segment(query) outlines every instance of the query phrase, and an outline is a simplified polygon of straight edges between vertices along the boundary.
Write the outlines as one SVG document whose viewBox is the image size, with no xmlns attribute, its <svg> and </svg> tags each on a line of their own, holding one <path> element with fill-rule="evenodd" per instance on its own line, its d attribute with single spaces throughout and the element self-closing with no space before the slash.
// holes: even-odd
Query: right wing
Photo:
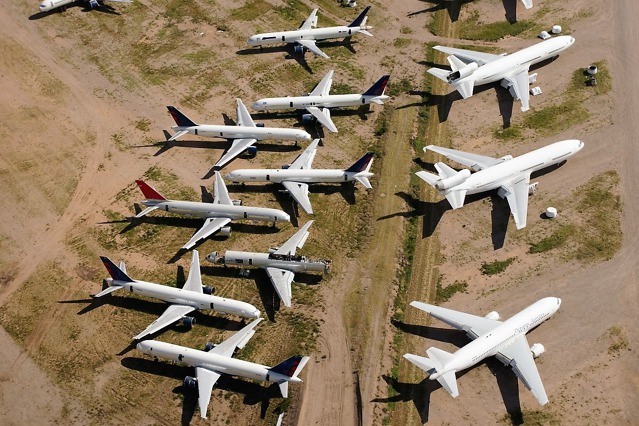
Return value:
<svg viewBox="0 0 639 426">
<path fill-rule="evenodd" d="M 170 305 L 161 316 L 144 330 L 133 338 L 134 340 L 138 340 L 146 336 L 154 333 L 170 325 L 184 317 L 186 315 L 196 310 L 196 308 L 191 306 L 174 304 L 176 305 Z"/>
<path fill-rule="evenodd" d="M 257 127 L 256 126 L 250 114 L 241 100 L 241 99 L 237 98 L 236 100 L 237 104 L 236 108 L 237 126 Z"/>
<path fill-rule="evenodd" d="M 317 147 L 320 139 L 315 139 L 309 145 L 302 154 L 301 154 L 290 164 L 289 169 L 294 169 L 307 170 L 311 169 L 311 166 L 317 151 Z"/>
<path fill-rule="evenodd" d="M 219 171 L 215 171 L 214 194 L 214 204 L 218 204 L 231 205 L 233 204 L 228 192 L 228 191 L 223 179 L 220 174 Z"/>
<path fill-rule="evenodd" d="M 191 238 L 182 248 L 188 250 L 192 248 L 199 240 L 206 238 L 219 230 L 226 225 L 231 222 L 231 218 L 207 218 L 204 224 Z"/>
<path fill-rule="evenodd" d="M 503 363 L 511 367 L 517 376 L 522 382 L 526 388 L 530 390 L 541 405 L 544 405 L 549 401 L 535 362 L 525 335 L 521 335 L 507 348 L 499 352 L 496 356 Z"/>
<path fill-rule="evenodd" d="M 317 120 L 319 122 L 329 130 L 330 132 L 337 133 L 338 131 L 335 125 L 330 117 L 330 112 L 328 108 L 323 108 L 321 109 L 317 107 L 306 107 L 307 111 L 313 115 Z"/>
<path fill-rule="evenodd" d="M 482 317 L 437 306 L 416 301 L 412 301 L 410 305 L 426 312 L 434 317 L 456 329 L 465 331 L 470 338 L 474 339 L 479 336 L 489 332 L 501 324 L 501 321 L 489 319 Z"/>
<path fill-rule="evenodd" d="M 294 278 L 294 273 L 290 271 L 271 267 L 266 267 L 266 271 L 278 295 L 286 307 L 291 307 L 292 292 L 291 288 L 291 284 Z"/>
<path fill-rule="evenodd" d="M 329 56 L 316 46 L 316 44 L 315 40 L 296 40 L 296 43 L 302 46 L 316 55 L 327 59 L 330 58 Z"/>
<path fill-rule="evenodd" d="M 443 155 L 452 160 L 469 167 L 476 171 L 478 171 L 495 165 L 503 162 L 504 160 L 482 155 L 474 154 L 433 145 L 429 145 L 423 148 Z"/>
<path fill-rule="evenodd" d="M 332 77 L 335 70 L 330 70 L 323 78 L 313 89 L 309 94 L 309 96 L 324 96 L 329 95 L 332 83 Z"/>
<path fill-rule="evenodd" d="M 527 218 L 528 201 L 529 191 L 530 173 L 524 173 L 508 183 L 501 186 L 506 192 L 506 197 L 516 224 L 517 229 L 521 229 L 526 226 Z"/>
<path fill-rule="evenodd" d="M 203 293 L 201 274 L 199 258 L 199 254 L 197 250 L 193 250 L 191 266 L 188 277 L 183 287 L 183 289 L 199 293 Z"/>
<path fill-rule="evenodd" d="M 207 411 L 211 396 L 213 387 L 221 375 L 214 371 L 201 367 L 196 367 L 195 372 L 198 388 L 198 400 L 201 416 L 203 418 L 207 418 Z"/>
<path fill-rule="evenodd" d="M 313 214 L 313 211 L 308 194 L 308 184 L 304 183 L 295 182 L 289 181 L 285 181 L 281 183 L 289 193 L 307 214 Z"/>
<path fill-rule="evenodd" d="M 234 139 L 231 146 L 218 161 L 214 165 L 215 168 L 221 168 L 231 161 L 251 146 L 258 140 L 254 139 Z"/>
<path fill-rule="evenodd" d="M 307 19 L 299 28 L 299 30 L 307 30 L 311 29 L 316 26 L 317 22 L 316 13 L 317 15 L 318 10 L 316 7 L 311 13 Z"/>
<path fill-rule="evenodd" d="M 305 242 L 309 235 L 308 229 L 312 224 L 314 220 L 310 220 L 283 244 L 275 252 L 275 254 L 295 255 L 297 248 L 302 248 Z"/>
<path fill-rule="evenodd" d="M 511 95 L 516 99 L 521 100 L 521 109 L 523 113 L 529 109 L 529 100 L 530 96 L 529 89 L 529 76 L 528 72 L 529 68 L 527 66 L 526 68 L 513 75 L 512 77 L 507 77 L 503 78 L 509 83 L 509 88 L 512 88 Z"/>
<path fill-rule="evenodd" d="M 258 318 L 247 325 L 229 338 L 214 346 L 209 352 L 228 357 L 232 357 L 237 348 L 242 349 L 248 342 L 255 333 L 254 328 L 264 318 Z"/>
<path fill-rule="evenodd" d="M 496 55 L 487 53 L 455 48 L 453 48 L 442 46 L 436 46 L 432 48 L 434 49 L 448 54 L 456 55 L 455 56 L 468 63 L 473 62 L 477 62 L 478 65 L 481 66 L 493 61 L 501 57 L 503 55 Z"/>
</svg>

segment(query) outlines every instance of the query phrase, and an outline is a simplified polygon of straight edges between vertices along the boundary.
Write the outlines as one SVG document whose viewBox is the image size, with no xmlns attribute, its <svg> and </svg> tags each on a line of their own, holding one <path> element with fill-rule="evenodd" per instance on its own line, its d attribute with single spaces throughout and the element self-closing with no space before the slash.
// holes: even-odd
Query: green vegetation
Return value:
<svg viewBox="0 0 639 426">
<path fill-rule="evenodd" d="M 436 304 L 440 304 L 446 302 L 452 298 L 456 293 L 460 292 L 467 293 L 468 283 L 465 281 L 460 281 L 456 280 L 453 284 L 443 287 L 441 283 L 441 275 L 440 279 L 437 284 L 436 291 L 435 300 Z"/>
<path fill-rule="evenodd" d="M 272 9 L 273 6 L 265 0 L 249 0 L 242 6 L 236 9 L 234 9 L 230 16 L 233 20 L 248 21 L 252 21 L 262 16 L 267 12 Z"/>
<path fill-rule="evenodd" d="M 406 78 L 404 78 L 399 81 L 394 83 L 391 81 L 388 86 L 388 93 L 391 97 L 395 97 L 401 94 L 410 92 L 413 88 L 411 81 Z"/>
<path fill-rule="evenodd" d="M 629 343 L 628 338 L 626 334 L 619 325 L 614 325 L 607 330 L 606 334 L 612 341 L 608 349 L 608 353 L 612 355 L 618 355 L 623 350 L 628 348 Z"/>
<path fill-rule="evenodd" d="M 403 34 L 405 34 L 404 35 L 413 33 L 413 30 L 409 27 L 403 26 L 402 28 L 401 26 L 400 33 Z"/>
<path fill-rule="evenodd" d="M 507 36 L 516 36 L 526 31 L 531 32 L 539 32 L 542 28 L 540 25 L 528 20 L 523 20 L 512 23 L 502 20 L 492 23 L 484 24 L 480 22 L 479 11 L 474 11 L 469 18 L 463 21 L 460 26 L 460 38 L 470 40 L 496 41 Z"/>
<path fill-rule="evenodd" d="M 506 268 L 516 260 L 516 256 L 502 261 L 498 260 L 491 263 L 482 262 L 480 270 L 483 275 L 487 275 L 489 276 L 502 273 L 506 270 Z"/>
<path fill-rule="evenodd" d="M 400 49 L 406 47 L 411 44 L 411 39 L 405 38 L 398 38 L 394 40 L 393 45 L 396 48 Z"/>
<path fill-rule="evenodd" d="M 542 253 L 564 245 L 569 238 L 574 237 L 577 231 L 577 226 L 570 224 L 562 226 L 556 230 L 549 236 L 542 239 L 536 243 L 531 243 L 528 252 L 532 254 L 537 253 Z"/>
<path fill-rule="evenodd" d="M 555 413 L 548 410 L 524 410 L 522 411 L 504 415 L 498 422 L 509 425 L 516 425 L 523 424 L 527 426 L 557 426 L 562 423 Z"/>
<path fill-rule="evenodd" d="M 135 122 L 135 128 L 143 132 L 149 132 L 151 124 L 151 120 L 147 118 L 141 118 Z"/>
<path fill-rule="evenodd" d="M 384 135 L 388 130 L 388 119 L 386 110 L 382 110 L 379 114 L 377 119 L 375 123 L 375 128 L 374 133 L 378 138 Z"/>
</svg>

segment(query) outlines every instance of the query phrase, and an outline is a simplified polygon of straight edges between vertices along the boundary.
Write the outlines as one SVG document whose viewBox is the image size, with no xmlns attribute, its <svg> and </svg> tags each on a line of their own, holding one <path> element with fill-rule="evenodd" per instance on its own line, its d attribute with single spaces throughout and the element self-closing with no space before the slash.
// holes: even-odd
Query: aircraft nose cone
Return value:
<svg viewBox="0 0 639 426">
<path fill-rule="evenodd" d="M 145 353 L 149 353 L 151 349 L 151 344 L 147 341 L 141 341 L 136 345 L 136 349 L 141 352 Z"/>
<path fill-rule="evenodd" d="M 254 316 L 254 318 L 259 318 L 261 317 L 261 313 L 260 311 L 256 309 L 253 314 Z"/>
<path fill-rule="evenodd" d="M 284 221 L 290 222 L 290 215 L 286 213 L 283 213 L 282 217 Z"/>
<path fill-rule="evenodd" d="M 251 105 L 252 110 L 253 109 L 258 109 L 259 107 L 259 101 L 255 102 Z"/>
<path fill-rule="evenodd" d="M 561 300 L 560 298 L 556 298 L 558 307 L 560 306 L 562 301 Z"/>
</svg>

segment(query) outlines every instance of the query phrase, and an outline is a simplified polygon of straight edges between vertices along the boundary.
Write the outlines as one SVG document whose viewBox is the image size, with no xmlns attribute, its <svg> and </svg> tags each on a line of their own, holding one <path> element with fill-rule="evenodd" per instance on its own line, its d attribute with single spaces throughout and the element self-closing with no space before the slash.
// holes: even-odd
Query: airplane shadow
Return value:
<svg viewBox="0 0 639 426">
<path fill-rule="evenodd" d="M 431 7 L 411 12 L 406 16 L 411 17 L 425 13 L 436 12 L 440 10 L 446 10 L 452 23 L 455 22 L 459 19 L 462 5 L 472 2 L 474 0 L 421 0 L 435 5 Z M 508 22 L 512 24 L 517 22 L 516 5 L 517 0 L 502 0 L 505 12 L 505 17 Z"/>
<path fill-rule="evenodd" d="M 50 11 L 44 12 L 38 12 L 28 17 L 30 21 L 42 19 L 48 16 L 56 14 L 60 14 L 64 13 L 67 9 L 72 8 L 79 8 L 83 13 L 95 11 L 107 14 L 109 14 L 118 16 L 122 14 L 111 6 L 106 4 L 100 4 L 96 7 L 92 8 L 81 1 L 77 1 L 68 5 Z"/>
</svg>

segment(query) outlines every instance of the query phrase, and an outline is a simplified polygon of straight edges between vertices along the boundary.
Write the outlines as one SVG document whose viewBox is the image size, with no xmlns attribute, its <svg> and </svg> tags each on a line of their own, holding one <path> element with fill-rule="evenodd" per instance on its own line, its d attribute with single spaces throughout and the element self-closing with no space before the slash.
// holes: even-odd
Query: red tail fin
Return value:
<svg viewBox="0 0 639 426">
<path fill-rule="evenodd" d="M 146 199 L 151 200 L 167 200 L 153 188 L 141 180 L 136 180 L 135 182 L 139 187 Z"/>
</svg>

